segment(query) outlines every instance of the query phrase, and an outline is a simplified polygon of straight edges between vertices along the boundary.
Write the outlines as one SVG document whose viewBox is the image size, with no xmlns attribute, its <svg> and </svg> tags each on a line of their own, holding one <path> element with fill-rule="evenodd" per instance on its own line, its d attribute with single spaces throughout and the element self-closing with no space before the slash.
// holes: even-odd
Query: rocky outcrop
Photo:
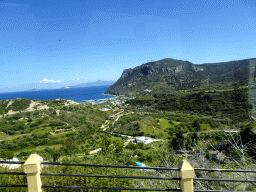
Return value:
<svg viewBox="0 0 256 192">
<path fill-rule="evenodd" d="M 133 70 L 134 69 L 129 68 L 131 69 L 125 69 L 122 74 L 120 78 L 121 79 L 127 78 L 126 77 L 131 75 Z"/>
<path fill-rule="evenodd" d="M 120 78 L 111 86 L 108 89 L 105 93 L 108 94 L 112 94 L 116 95 L 129 93 L 132 92 L 142 92 L 147 89 L 154 91 L 160 90 L 161 91 L 171 91 L 175 90 L 195 88 L 199 87 L 204 84 L 210 84 L 224 82 L 228 82 L 240 80 L 244 80 L 248 79 L 249 61 L 253 59 L 250 59 L 218 63 L 200 64 L 200 65 L 191 63 L 191 62 L 167 58 L 155 62 L 151 62 L 132 68 L 124 70 Z"/>
<path fill-rule="evenodd" d="M 183 65 L 180 65 L 175 67 L 171 67 L 165 66 L 167 67 L 162 67 L 158 65 L 145 65 L 141 67 L 141 73 L 143 73 L 145 75 L 149 75 L 153 73 L 177 73 L 181 72 L 183 67 L 181 66 Z"/>
<path fill-rule="evenodd" d="M 201 67 L 199 67 L 195 65 L 192 66 L 192 67 L 196 72 L 200 71 L 204 71 L 205 70 Z"/>
</svg>

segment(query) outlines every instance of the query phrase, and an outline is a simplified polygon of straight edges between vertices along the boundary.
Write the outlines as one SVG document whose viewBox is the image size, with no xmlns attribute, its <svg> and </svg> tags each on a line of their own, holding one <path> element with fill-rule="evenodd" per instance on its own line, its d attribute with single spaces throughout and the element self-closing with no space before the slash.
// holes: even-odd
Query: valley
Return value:
<svg viewBox="0 0 256 192">
<path fill-rule="evenodd" d="M 19 98 L 0 101 L 0 146 L 1 150 L 0 157 L 4 159 L 11 159 L 15 157 L 24 162 L 30 155 L 35 153 L 43 157 L 44 161 L 82 163 L 95 164 L 126 165 L 137 166 L 136 162 L 155 167 L 177 167 L 179 162 L 183 159 L 187 159 L 194 168 L 239 169 L 256 169 L 256 148 L 254 144 L 256 137 L 254 114 L 255 88 L 249 85 L 249 80 L 238 79 L 237 81 L 215 82 L 194 87 L 181 89 L 165 90 L 165 86 L 159 82 L 160 89 L 152 89 L 148 87 L 147 91 L 139 91 L 131 88 L 129 93 L 124 93 L 100 103 L 93 103 L 76 102 L 66 99 L 35 100 Z M 129 180 L 127 186 L 138 186 L 141 182 L 145 186 L 177 188 L 177 184 L 165 183 L 147 183 L 143 181 L 133 181 Z M 138 170 L 133 174 L 146 176 L 167 175 L 164 173 L 152 172 L 148 173 Z M 65 172 L 66 168 L 60 169 L 49 165 L 45 170 L 52 172 L 58 171 Z M 214 184 L 212 188 L 226 187 L 230 184 L 225 183 L 221 185 Z M 254 190 L 255 186 L 249 184 L 244 187 Z M 86 168 L 80 172 L 87 173 L 93 170 Z M 223 174 L 223 178 L 230 178 L 229 174 Z M 241 189 L 238 183 L 234 188 Z M 120 181 L 122 185 L 126 185 L 124 181 Z M 105 180 L 99 180 L 105 185 Z M 121 170 L 118 174 L 125 174 Z M 248 174 L 247 178 L 254 178 Z M 65 178 L 61 182 L 68 182 Z M 216 154 L 215 158 L 210 154 Z M 44 181 L 51 183 L 49 179 Z M 182 72 L 179 67 L 178 73 Z M 239 179 L 241 175 L 235 176 Z M 97 182 L 91 179 L 92 183 Z"/>
</svg>

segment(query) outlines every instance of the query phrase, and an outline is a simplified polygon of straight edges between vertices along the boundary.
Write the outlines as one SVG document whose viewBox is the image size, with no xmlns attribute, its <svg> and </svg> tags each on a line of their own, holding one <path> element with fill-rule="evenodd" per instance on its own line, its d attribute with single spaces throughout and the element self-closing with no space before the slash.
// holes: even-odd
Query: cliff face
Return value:
<svg viewBox="0 0 256 192">
<path fill-rule="evenodd" d="M 125 69 L 122 74 L 118 81 L 111 86 L 110 85 L 109 89 L 104 93 L 118 95 L 119 94 L 124 94 L 132 92 L 142 92 L 146 90 L 150 90 L 159 91 L 159 90 L 166 91 L 194 88 L 201 86 L 202 84 L 209 83 L 228 82 L 238 80 L 244 80 L 248 79 L 249 60 L 253 59 L 248 59 L 244 60 L 219 63 L 202 64 L 198 65 L 192 63 L 188 61 L 176 60 L 167 58 L 159 61 L 146 63 L 136 67 L 135 68 Z"/>
<path fill-rule="evenodd" d="M 131 69 L 125 69 L 122 74 L 120 78 L 120 80 L 123 79 L 132 74 L 133 69 L 129 68 Z"/>
<path fill-rule="evenodd" d="M 160 67 L 160 66 L 156 64 L 157 65 L 146 65 L 141 67 L 141 73 L 143 73 L 145 75 L 149 75 L 153 73 L 177 73 L 181 72 L 181 71 L 183 68 L 183 66 L 181 65 L 174 67 L 167 67 L 169 66 L 164 67 Z"/>
</svg>

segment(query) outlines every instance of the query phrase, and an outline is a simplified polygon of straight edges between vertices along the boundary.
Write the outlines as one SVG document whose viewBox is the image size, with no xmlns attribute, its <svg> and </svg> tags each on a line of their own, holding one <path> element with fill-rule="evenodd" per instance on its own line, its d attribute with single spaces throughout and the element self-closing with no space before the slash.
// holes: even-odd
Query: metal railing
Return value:
<svg viewBox="0 0 256 192">
<path fill-rule="evenodd" d="M 72 174 L 52 173 L 41 173 L 41 175 L 60 176 L 69 176 L 90 177 L 95 177 L 116 178 L 137 179 L 149 179 L 170 180 L 182 180 L 179 178 L 157 177 L 137 176 L 133 176 L 115 175 L 111 175 L 81 174 Z M 179 171 L 179 169 L 177 168 L 171 168 L 151 167 L 146 167 L 130 166 L 110 165 L 89 164 L 84 164 L 64 163 L 44 162 L 40 164 L 57 165 L 77 166 L 88 167 L 99 167 L 120 168 L 136 169 L 155 170 L 172 170 Z M 130 190 L 151 191 L 181 191 L 181 189 L 167 189 L 147 188 L 134 188 L 114 187 L 99 187 L 79 186 L 61 186 L 43 185 L 42 188 L 55 188 L 84 189 L 99 189 L 120 190 Z"/>
<path fill-rule="evenodd" d="M 0 174 L 19 175 L 27 175 L 27 185 L 1 184 L 0 183 L 0 187 L 27 187 L 29 192 L 42 192 L 42 188 L 65 189 L 82 189 L 96 189 L 101 190 L 105 189 L 110 190 L 127 190 L 150 191 L 168 191 L 199 192 L 207 191 L 212 192 L 218 191 L 225 192 L 228 190 L 193 190 L 193 181 L 213 181 L 222 182 L 220 181 L 229 182 L 248 182 L 252 183 L 256 185 L 256 180 L 248 179 L 240 180 L 242 179 L 226 179 L 204 178 L 195 178 L 195 171 L 205 171 L 232 172 L 256 173 L 256 170 L 247 170 L 225 169 L 215 169 L 197 168 L 193 169 L 189 163 L 185 159 L 180 163 L 178 168 L 152 167 L 125 166 L 115 165 L 84 164 L 70 163 L 47 162 L 43 162 L 43 159 L 39 156 L 33 153 L 26 162 L 6 161 L 0 161 L 0 163 L 17 164 L 24 164 L 24 172 L 0 172 Z M 84 186 L 63 186 L 47 185 L 43 185 L 41 181 L 41 176 L 47 176 L 88 177 L 95 177 L 125 179 L 146 179 L 155 180 L 180 181 L 180 189 L 156 188 L 147 188 L 115 187 Z M 143 176 L 112 175 L 88 174 L 75 174 L 53 173 L 41 173 L 43 165 L 71 166 L 92 167 L 124 168 L 129 169 L 153 170 L 160 171 L 179 171 L 180 174 L 180 178 L 165 177 Z"/>
<path fill-rule="evenodd" d="M 256 180 L 240 179 L 223 179 L 205 178 L 195 178 L 192 180 L 197 181 L 212 181 L 223 182 L 221 181 L 228 182 L 248 182 L 253 183 L 256 187 Z M 216 169 L 198 168 L 194 168 L 195 171 L 202 171 L 219 172 L 231 172 L 242 173 L 240 172 L 247 173 L 256 173 L 256 170 L 241 170 L 233 169 Z M 212 192 L 230 192 L 231 190 L 194 190 L 194 192 L 203 192 L 207 191 Z M 239 192 L 237 191 L 236 191 L 232 190 L 234 192 Z M 251 191 L 245 191 L 248 192 L 253 192 Z"/>
</svg>

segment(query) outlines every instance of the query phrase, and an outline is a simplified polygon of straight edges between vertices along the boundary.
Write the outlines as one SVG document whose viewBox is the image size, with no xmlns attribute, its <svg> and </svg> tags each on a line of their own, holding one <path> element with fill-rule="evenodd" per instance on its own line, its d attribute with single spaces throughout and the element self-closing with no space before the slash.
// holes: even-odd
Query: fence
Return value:
<svg viewBox="0 0 256 192">
<path fill-rule="evenodd" d="M 244 170 L 222 169 L 213 169 L 197 168 L 193 169 L 191 165 L 185 160 L 180 163 L 178 168 L 149 167 L 126 166 L 112 165 L 85 164 L 64 163 L 48 162 L 43 162 L 43 158 L 36 154 L 32 154 L 27 160 L 26 162 L 4 161 L 0 161 L 0 163 L 17 164 L 24 164 L 24 172 L 0 172 L 0 174 L 25 175 L 27 175 L 27 185 L 0 184 L 0 187 L 24 187 L 28 188 L 28 192 L 42 192 L 42 188 L 49 188 L 76 189 L 85 190 L 91 189 L 104 190 L 102 189 L 115 190 L 128 190 L 151 191 L 168 191 L 197 192 L 201 192 L 205 191 L 212 192 L 218 192 L 216 191 L 227 192 L 223 190 L 193 190 L 193 180 L 198 181 L 215 181 L 238 182 L 248 182 L 255 183 L 256 180 L 244 180 L 224 179 L 202 178 L 194 178 L 195 174 L 194 170 L 195 171 L 208 171 L 231 172 L 247 172 L 256 173 L 256 170 Z M 96 177 L 117 178 L 140 179 L 154 179 L 175 181 L 180 181 L 180 189 L 168 189 L 146 188 L 135 188 L 113 187 L 108 187 L 86 186 L 62 186 L 46 185 L 42 185 L 41 179 L 40 175 L 61 176 L 65 176 L 88 177 Z M 53 165 L 58 165 L 79 166 L 102 167 L 118 168 L 141 169 L 151 169 L 161 171 L 159 170 L 179 171 L 180 175 L 180 178 L 158 177 L 136 176 L 114 175 L 105 175 L 83 174 L 71 174 L 49 173 L 41 173 L 44 164 Z"/>
</svg>

